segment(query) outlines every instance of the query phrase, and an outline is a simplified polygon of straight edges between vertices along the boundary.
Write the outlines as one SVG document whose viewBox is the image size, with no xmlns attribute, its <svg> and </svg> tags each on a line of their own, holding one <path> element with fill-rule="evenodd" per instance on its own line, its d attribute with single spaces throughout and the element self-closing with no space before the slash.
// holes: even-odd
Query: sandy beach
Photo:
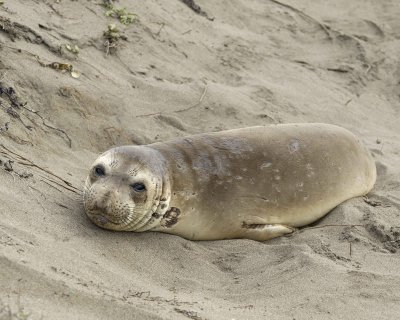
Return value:
<svg viewBox="0 0 400 320">
<path fill-rule="evenodd" d="M 147 1 L 125 0 L 5 0 L 0 2 L 0 319 L 222 319 L 398 319 L 400 314 L 400 94 L 400 5 L 399 1 L 345 0 L 330 2 L 321 0 Z M 87 220 L 82 205 L 82 188 L 91 164 L 105 150 L 118 145 L 140 145 L 192 134 L 259 125 L 307 122 L 329 123 L 344 127 L 359 137 L 371 152 L 376 162 L 378 176 L 376 186 L 365 198 L 359 197 L 344 202 L 319 221 L 290 235 L 265 242 L 247 240 L 191 241 L 172 235 L 157 233 L 119 233 L 100 229 Z"/>
</svg>

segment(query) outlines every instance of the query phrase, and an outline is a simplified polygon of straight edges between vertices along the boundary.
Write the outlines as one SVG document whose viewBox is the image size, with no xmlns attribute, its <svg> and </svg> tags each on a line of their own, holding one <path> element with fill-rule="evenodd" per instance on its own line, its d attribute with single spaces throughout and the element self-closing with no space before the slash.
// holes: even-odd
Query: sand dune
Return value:
<svg viewBox="0 0 400 320">
<path fill-rule="evenodd" d="M 396 319 L 400 313 L 400 124 L 399 82 L 400 6 L 397 1 L 341 0 L 333 2 L 304 0 L 196 1 L 202 11 L 195 12 L 183 1 L 118 1 L 113 4 L 135 14 L 135 21 L 125 26 L 118 17 L 107 16 L 102 1 L 44 0 L 3 0 L 0 10 L 0 319 L 18 318 L 18 310 L 34 319 Z M 109 232 L 93 226 L 83 213 L 81 191 L 89 166 L 99 153 L 115 145 L 151 143 L 189 134 L 249 126 L 291 122 L 322 122 L 340 125 L 358 135 L 372 152 L 378 167 L 378 182 L 367 199 L 356 198 L 343 203 L 315 225 L 288 236 L 261 243 L 248 240 L 193 242 L 171 235 L 152 233 L 138 234 Z M 112 38 L 104 36 L 111 23 L 120 31 Z M 73 52 L 76 44 L 80 53 Z"/>
</svg>

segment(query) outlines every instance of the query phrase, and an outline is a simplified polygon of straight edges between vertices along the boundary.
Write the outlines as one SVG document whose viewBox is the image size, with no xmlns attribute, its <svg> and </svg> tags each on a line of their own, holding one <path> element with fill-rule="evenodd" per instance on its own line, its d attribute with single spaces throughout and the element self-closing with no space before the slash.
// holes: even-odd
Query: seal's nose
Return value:
<svg viewBox="0 0 400 320">
<path fill-rule="evenodd" d="M 99 201 L 98 200 L 96 204 L 100 210 L 105 209 L 108 207 L 110 200 L 111 191 L 107 190 L 103 195 Z"/>
<path fill-rule="evenodd" d="M 111 191 L 106 191 L 101 197 L 97 197 L 92 203 L 90 207 L 90 211 L 92 211 L 103 212 L 107 210 L 107 207 L 109 207 Z"/>
<path fill-rule="evenodd" d="M 121 193 L 117 187 L 115 190 L 109 191 L 105 194 L 102 203 L 102 210 L 105 214 L 109 216 L 118 215 L 118 208 L 119 198 L 121 197 Z"/>
</svg>

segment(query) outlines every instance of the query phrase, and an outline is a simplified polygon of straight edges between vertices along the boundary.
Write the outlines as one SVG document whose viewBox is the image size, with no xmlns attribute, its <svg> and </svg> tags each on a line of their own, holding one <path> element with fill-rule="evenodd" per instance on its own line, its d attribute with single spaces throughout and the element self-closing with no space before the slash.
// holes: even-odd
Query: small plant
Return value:
<svg viewBox="0 0 400 320">
<path fill-rule="evenodd" d="M 3 301 L 0 298 L 0 319 L 9 320 L 28 320 L 30 316 L 29 314 L 25 313 L 24 309 L 23 308 L 18 301 L 18 311 L 14 312 L 9 305 L 5 305 Z"/>
<path fill-rule="evenodd" d="M 109 17 L 113 17 L 118 19 L 123 25 L 128 25 L 136 21 L 136 14 L 127 11 L 126 8 L 117 8 L 114 4 L 114 0 L 103 0 L 101 4 L 106 10 L 105 15 Z M 104 45 L 106 48 L 106 53 L 107 55 L 116 51 L 120 40 L 127 40 L 126 36 L 122 34 L 115 24 L 109 24 L 107 30 L 103 34 L 105 40 Z"/>
<path fill-rule="evenodd" d="M 77 45 L 73 45 L 67 44 L 65 46 L 67 50 L 75 54 L 78 54 L 80 51 L 79 47 Z"/>
<path fill-rule="evenodd" d="M 61 71 L 59 72 L 64 73 L 68 72 L 73 78 L 79 78 L 81 74 L 76 70 L 74 68 L 72 64 L 56 62 L 53 62 L 49 64 L 42 64 L 42 66 L 49 67 L 56 70 Z"/>
<path fill-rule="evenodd" d="M 103 0 L 103 3 L 101 5 L 107 9 L 110 9 L 114 6 L 113 1 L 114 0 Z"/>
<path fill-rule="evenodd" d="M 126 36 L 122 34 L 121 33 L 119 29 L 118 30 L 115 24 L 109 24 L 107 30 L 103 33 L 104 37 L 106 40 L 104 44 L 106 48 L 106 54 L 113 53 L 111 52 L 115 51 L 119 43 L 119 39 L 126 40 L 127 40 Z"/>
<path fill-rule="evenodd" d="M 113 7 L 112 9 L 106 11 L 105 14 L 106 16 L 113 17 L 117 18 L 122 24 L 127 25 L 131 24 L 132 23 L 136 20 L 136 16 L 134 13 L 130 12 L 127 11 L 126 8 L 117 8 Z"/>
<path fill-rule="evenodd" d="M 105 13 L 106 16 L 111 17 L 117 18 L 122 24 L 127 25 L 131 24 L 132 23 L 136 20 L 136 14 L 131 12 L 128 12 L 126 8 L 119 8 L 115 7 L 112 0 L 103 0 L 102 4 L 107 10 Z"/>
</svg>

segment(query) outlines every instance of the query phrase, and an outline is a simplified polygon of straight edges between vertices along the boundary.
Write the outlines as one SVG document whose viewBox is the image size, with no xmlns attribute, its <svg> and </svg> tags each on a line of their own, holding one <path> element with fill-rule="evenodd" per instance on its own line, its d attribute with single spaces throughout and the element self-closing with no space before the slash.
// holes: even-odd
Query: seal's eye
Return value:
<svg viewBox="0 0 400 320">
<path fill-rule="evenodd" d="M 131 185 L 131 188 L 136 192 L 144 192 L 146 189 L 145 185 L 142 183 L 135 183 Z"/>
<path fill-rule="evenodd" d="M 95 171 L 96 176 L 104 176 L 105 174 L 105 170 L 103 166 L 99 165 L 94 168 L 94 173 Z"/>
</svg>

